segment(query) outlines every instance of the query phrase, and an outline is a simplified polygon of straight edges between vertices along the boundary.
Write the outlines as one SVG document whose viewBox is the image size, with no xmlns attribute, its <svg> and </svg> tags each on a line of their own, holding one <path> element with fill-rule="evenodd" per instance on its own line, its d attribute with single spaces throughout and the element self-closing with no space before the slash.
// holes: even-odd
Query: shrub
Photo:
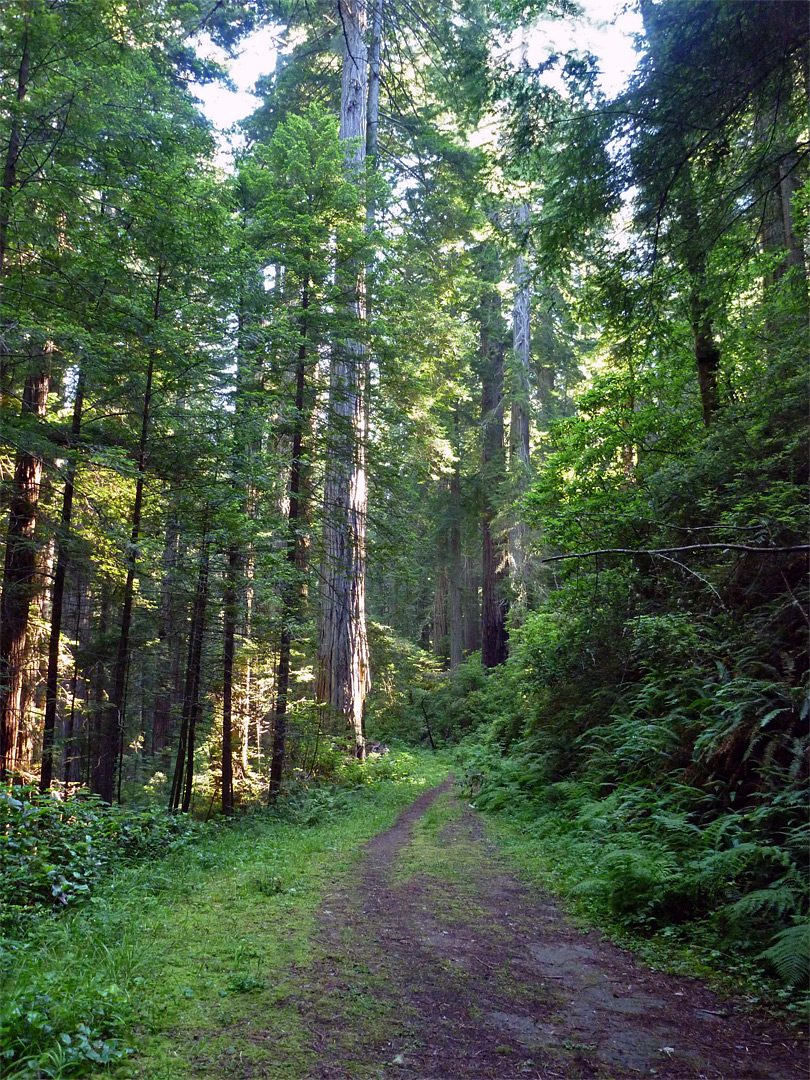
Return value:
<svg viewBox="0 0 810 1080">
<path fill-rule="evenodd" d="M 75 906 L 89 897 L 93 890 L 116 867 L 174 849 L 187 843 L 202 828 L 184 815 L 172 815 L 163 809 L 130 810 L 105 805 L 96 796 L 59 798 L 53 794 L 40 794 L 33 785 L 0 789 L 0 901 L 3 909 L 1 925 L 7 930 L 41 911 Z"/>
</svg>

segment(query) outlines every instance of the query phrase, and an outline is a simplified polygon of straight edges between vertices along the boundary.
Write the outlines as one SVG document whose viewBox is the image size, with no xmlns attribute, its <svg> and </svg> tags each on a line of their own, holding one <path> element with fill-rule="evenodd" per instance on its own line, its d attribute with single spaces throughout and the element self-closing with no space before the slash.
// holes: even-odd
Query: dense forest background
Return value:
<svg viewBox="0 0 810 1080">
<path fill-rule="evenodd" d="M 523 815 L 526 830 L 581 872 L 575 888 L 635 929 L 709 932 L 770 961 L 787 983 L 807 975 L 808 575 L 808 6 L 801 0 L 642 0 L 637 71 L 615 97 L 600 91 L 595 56 L 551 53 L 532 67 L 527 42 L 537 18 L 574 18 L 570 0 L 352 2 L 5 0 L 0 13 L 0 467 L 4 560 L 0 614 L 0 746 L 2 777 L 29 793 L 94 793 L 102 803 L 226 813 L 338 774 L 379 742 L 461 746 L 476 806 Z M 224 75 L 195 48 L 202 35 L 227 51 L 262 24 L 277 25 L 281 49 L 231 172 L 218 167 L 213 130 L 195 105 L 194 86 Z"/>
</svg>

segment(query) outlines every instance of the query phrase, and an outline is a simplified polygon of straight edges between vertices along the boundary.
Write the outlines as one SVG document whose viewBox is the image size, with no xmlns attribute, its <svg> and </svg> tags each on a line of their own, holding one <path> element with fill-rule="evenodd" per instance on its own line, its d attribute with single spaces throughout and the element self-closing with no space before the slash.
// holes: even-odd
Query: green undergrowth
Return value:
<svg viewBox="0 0 810 1080">
<path fill-rule="evenodd" d="M 81 908 L 40 920 L 4 941 L 2 1014 L 3 1078 L 90 1076 L 115 1064 L 118 1075 L 163 1080 L 221 1074 L 230 1061 L 273 1063 L 273 1076 L 300 1078 L 309 1052 L 294 1005 L 286 1000 L 285 970 L 305 961 L 314 912 L 329 881 L 350 868 L 363 841 L 391 825 L 398 812 L 421 792 L 441 782 L 449 766 L 444 756 L 400 751 L 351 773 L 343 785 L 301 791 L 272 810 L 256 810 L 233 822 L 201 829 L 191 844 L 113 874 Z M 259 1014 L 270 1039 L 252 1029 Z"/>
<path fill-rule="evenodd" d="M 117 869 L 185 847 L 201 835 L 201 825 L 186 816 L 169 814 L 162 808 L 131 809 L 103 804 L 98 796 L 86 794 L 68 796 L 39 792 L 35 785 L 0 788 L 0 931 L 17 936 L 37 920 L 83 905 Z"/>
</svg>

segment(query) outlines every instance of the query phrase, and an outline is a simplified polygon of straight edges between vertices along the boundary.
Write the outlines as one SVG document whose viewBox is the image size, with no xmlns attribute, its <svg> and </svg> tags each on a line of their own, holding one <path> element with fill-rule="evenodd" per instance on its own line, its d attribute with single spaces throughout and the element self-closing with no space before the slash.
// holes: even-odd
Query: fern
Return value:
<svg viewBox="0 0 810 1080">
<path fill-rule="evenodd" d="M 752 891 L 746 894 L 734 903 L 724 908 L 734 922 L 742 922 L 762 914 L 781 916 L 795 912 L 799 902 L 799 895 L 795 887 L 791 887 L 791 883 L 784 878 L 769 887 Z"/>
<path fill-rule="evenodd" d="M 762 953 L 761 957 L 769 961 L 779 977 L 787 984 L 795 986 L 806 986 L 810 980 L 810 918 L 794 919 L 794 923 L 777 934 L 772 945 Z"/>
</svg>

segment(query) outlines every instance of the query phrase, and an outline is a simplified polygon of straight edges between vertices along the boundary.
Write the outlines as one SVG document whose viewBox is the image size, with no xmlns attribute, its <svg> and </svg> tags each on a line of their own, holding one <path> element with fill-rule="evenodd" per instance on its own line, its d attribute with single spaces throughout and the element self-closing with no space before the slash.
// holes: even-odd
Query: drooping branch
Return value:
<svg viewBox="0 0 810 1080">
<path fill-rule="evenodd" d="M 810 552 L 810 545 L 798 545 L 774 547 L 766 547 L 729 543 L 717 543 L 713 544 L 697 544 L 685 546 L 654 549 L 636 549 L 618 548 L 598 549 L 585 552 L 574 553 L 545 557 L 539 561 L 548 562 L 612 554 L 631 555 L 644 555 L 649 556 L 674 554 L 705 550 L 730 550 L 762 554 L 777 554 L 799 552 Z"/>
</svg>

